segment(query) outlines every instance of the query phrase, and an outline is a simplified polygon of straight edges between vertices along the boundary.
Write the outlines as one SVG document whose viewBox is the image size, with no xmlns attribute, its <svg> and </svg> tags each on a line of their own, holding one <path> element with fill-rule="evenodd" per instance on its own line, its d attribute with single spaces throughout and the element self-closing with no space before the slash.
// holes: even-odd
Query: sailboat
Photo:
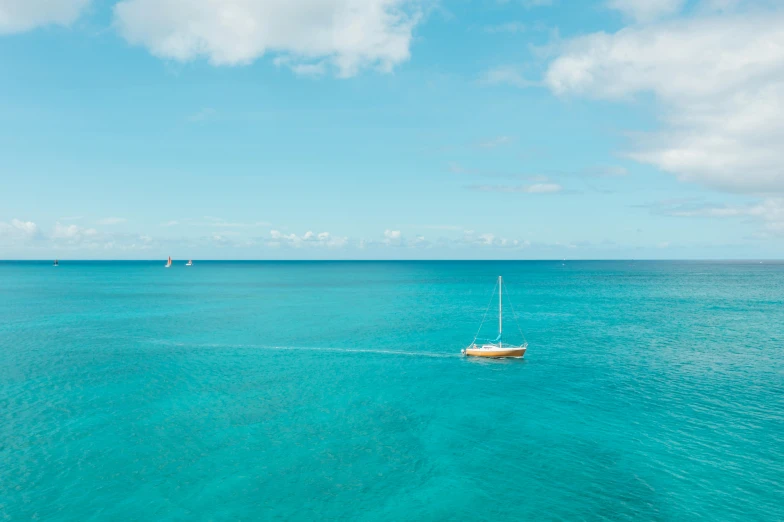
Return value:
<svg viewBox="0 0 784 522">
<path fill-rule="evenodd" d="M 166 268 L 170 268 L 172 265 L 172 260 L 170 256 L 168 258 L 167 264 L 165 266 Z"/>
<path fill-rule="evenodd" d="M 185 266 L 193 266 L 193 264 L 192 260 L 189 260 L 186 264 Z"/>
<path fill-rule="evenodd" d="M 58 265 L 59 267 L 59 263 L 57 259 L 55 259 L 54 262 L 53 266 L 57 267 Z"/>
<path fill-rule="evenodd" d="M 522 358 L 527 350 L 527 341 L 520 345 L 504 345 L 502 342 L 503 320 L 503 305 L 502 301 L 503 289 L 502 284 L 504 284 L 500 275 L 497 283 L 499 296 L 498 336 L 494 340 L 477 344 L 478 332 L 473 342 L 466 348 L 462 351 L 462 355 L 469 356 L 499 358 L 511 357 L 516 358 Z M 482 324 L 478 330 L 481 331 Z"/>
</svg>

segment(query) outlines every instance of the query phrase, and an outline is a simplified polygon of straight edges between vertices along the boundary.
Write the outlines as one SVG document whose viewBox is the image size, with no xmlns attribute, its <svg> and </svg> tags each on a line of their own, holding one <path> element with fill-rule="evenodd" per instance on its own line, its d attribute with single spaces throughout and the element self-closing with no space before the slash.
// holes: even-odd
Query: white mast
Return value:
<svg viewBox="0 0 784 522">
<path fill-rule="evenodd" d="M 500 338 L 502 333 L 502 276 L 499 276 L 498 280 L 499 290 L 499 347 L 501 344 Z"/>
</svg>

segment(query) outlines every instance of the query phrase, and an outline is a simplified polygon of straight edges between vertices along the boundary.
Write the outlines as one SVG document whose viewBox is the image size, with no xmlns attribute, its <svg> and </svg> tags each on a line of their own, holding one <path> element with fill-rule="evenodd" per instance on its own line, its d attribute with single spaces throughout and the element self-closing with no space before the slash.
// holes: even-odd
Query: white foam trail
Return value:
<svg viewBox="0 0 784 522">
<path fill-rule="evenodd" d="M 332 352 L 343 353 L 368 353 L 392 355 L 415 356 L 441 358 L 446 358 L 459 356 L 461 354 L 444 354 L 429 352 L 422 352 L 372 349 L 352 348 L 311 347 L 297 347 L 281 346 L 263 347 L 259 346 L 259 348 L 282 350 L 291 350 L 295 351 L 299 350 Z"/>
<path fill-rule="evenodd" d="M 142 341 L 152 344 L 157 344 L 177 346 L 188 346 L 204 348 L 250 348 L 266 350 L 311 351 L 316 351 L 340 353 L 368 353 L 386 355 L 395 355 L 415 357 L 448 358 L 461 356 L 459 353 L 450 354 L 446 353 L 422 352 L 398 350 L 386 350 L 380 349 L 358 348 L 319 347 L 307 346 L 284 346 L 241 344 L 193 343 L 155 339 Z"/>
</svg>

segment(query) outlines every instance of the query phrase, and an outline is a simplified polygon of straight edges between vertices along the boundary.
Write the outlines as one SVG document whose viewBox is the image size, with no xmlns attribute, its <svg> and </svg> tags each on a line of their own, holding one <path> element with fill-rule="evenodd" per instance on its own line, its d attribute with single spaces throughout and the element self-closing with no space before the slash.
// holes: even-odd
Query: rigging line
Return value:
<svg viewBox="0 0 784 522">
<path fill-rule="evenodd" d="M 525 344 L 526 343 L 527 345 L 527 340 L 521 328 L 517 319 L 517 315 L 515 311 L 510 297 L 507 289 L 505 287 L 503 290 L 506 294 L 509 305 L 512 311 L 515 322 Z"/>
<path fill-rule="evenodd" d="M 496 291 L 497 286 L 498 288 L 498 283 L 496 283 L 495 287 L 483 317 L 482 321 L 474 339 L 471 344 L 475 344 L 476 341 L 487 316 L 488 313 L 491 305 L 492 305 Z"/>
</svg>

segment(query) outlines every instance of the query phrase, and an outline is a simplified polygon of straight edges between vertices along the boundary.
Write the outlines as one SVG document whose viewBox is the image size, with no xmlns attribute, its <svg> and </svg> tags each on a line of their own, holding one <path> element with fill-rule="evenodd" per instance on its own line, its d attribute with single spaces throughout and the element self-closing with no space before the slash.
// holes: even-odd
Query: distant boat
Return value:
<svg viewBox="0 0 784 522">
<path fill-rule="evenodd" d="M 59 267 L 59 263 L 57 259 L 55 259 L 54 262 L 53 266 L 57 267 L 58 265 Z"/>
<path fill-rule="evenodd" d="M 172 260 L 170 256 L 168 258 L 167 264 L 165 266 L 166 268 L 170 268 L 172 265 Z"/>
<path fill-rule="evenodd" d="M 193 266 L 193 264 L 192 260 L 189 260 L 186 264 L 185 266 Z"/>
<path fill-rule="evenodd" d="M 503 345 L 502 341 L 503 313 L 502 297 L 503 293 L 502 286 L 502 278 L 500 275 L 497 284 L 499 296 L 499 329 L 498 336 L 494 340 L 485 342 L 480 345 L 477 344 L 478 333 L 471 345 L 462 351 L 463 355 L 470 356 L 498 358 L 510 357 L 517 358 L 522 358 L 527 350 L 527 341 L 520 345 Z M 482 325 L 480 324 L 480 332 Z"/>
</svg>

